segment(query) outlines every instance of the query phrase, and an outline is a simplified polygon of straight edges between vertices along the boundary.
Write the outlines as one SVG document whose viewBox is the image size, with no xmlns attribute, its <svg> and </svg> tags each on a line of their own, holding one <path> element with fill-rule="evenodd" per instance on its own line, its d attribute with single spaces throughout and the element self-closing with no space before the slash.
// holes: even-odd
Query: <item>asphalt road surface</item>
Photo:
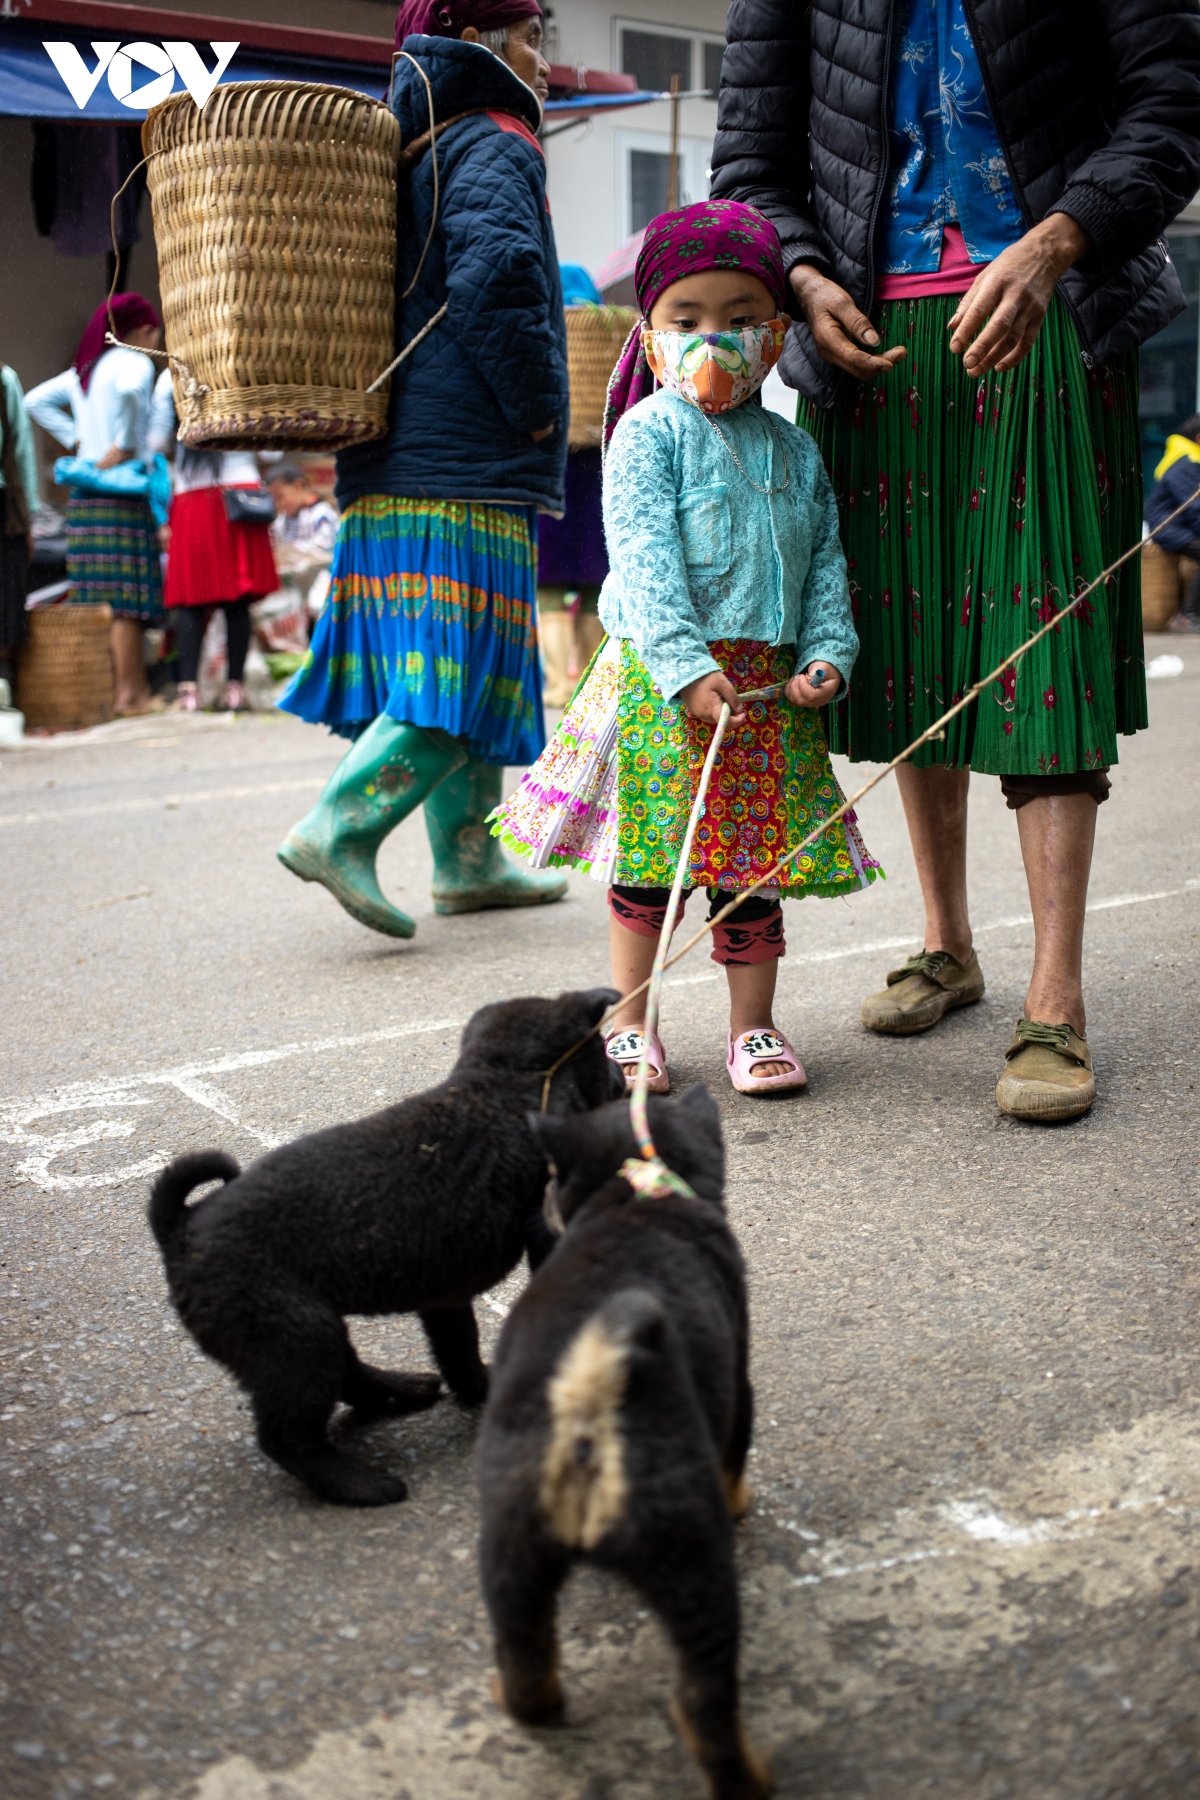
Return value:
<svg viewBox="0 0 1200 1800">
<path fill-rule="evenodd" d="M 3 1521 L 0 1792 L 19 1800 L 108 1793 L 122 1800 L 684 1800 L 701 1786 L 668 1718 L 671 1665 L 657 1628 L 626 1590 L 588 1575 L 572 1581 L 561 1614 L 569 1724 L 553 1733 L 519 1730 L 491 1704 L 489 1646 L 475 1567 L 474 1417 L 453 1403 L 364 1434 L 372 1456 L 407 1475 L 408 1503 L 360 1513 L 319 1505 L 256 1450 L 239 1393 L 178 1326 L 143 1216 L 149 1175 L 179 1151 L 220 1144 L 239 1157 L 422 1088 L 448 1068 L 462 1021 L 484 1000 L 607 980 L 604 892 L 573 877 L 568 904 L 531 912 L 435 919 L 421 818 L 398 830 L 380 859 L 385 886 L 421 920 L 411 944 L 373 936 L 275 863 L 273 847 L 316 795 L 339 750 L 326 735 L 284 718 L 167 717 L 0 755 L 5 920 L 0 1491 Z M 863 804 L 863 828 L 889 879 L 850 901 L 789 906 L 779 1016 L 809 1066 L 809 1093 L 772 1102 L 735 1096 L 725 1078 L 722 988 L 701 951 L 675 970 L 662 1026 L 677 1088 L 703 1078 L 719 1098 L 729 1146 L 731 1215 L 749 1261 L 759 1425 L 751 1465 L 755 1502 L 739 1532 L 748 1733 L 774 1764 L 781 1794 L 812 1799 L 1200 1796 L 1200 1420 L 1197 1300 L 1197 922 L 1200 917 L 1200 643 L 1155 639 L 1148 653 L 1183 655 L 1185 673 L 1151 683 L 1152 731 L 1128 742 L 1099 826 L 1085 973 L 1100 1099 L 1086 1120 L 1038 1129 L 999 1115 L 993 1089 L 1021 1002 L 1032 942 L 1014 825 L 991 779 L 974 782 L 971 886 L 987 998 L 919 1039 L 884 1041 L 859 1028 L 858 1003 L 918 941 L 920 906 L 894 785 Z M 421 1335 L 403 1319 L 353 1324 L 372 1361 L 426 1367 Z M 490 1338 L 520 1282 L 517 1277 L 477 1308 Z"/>
</svg>

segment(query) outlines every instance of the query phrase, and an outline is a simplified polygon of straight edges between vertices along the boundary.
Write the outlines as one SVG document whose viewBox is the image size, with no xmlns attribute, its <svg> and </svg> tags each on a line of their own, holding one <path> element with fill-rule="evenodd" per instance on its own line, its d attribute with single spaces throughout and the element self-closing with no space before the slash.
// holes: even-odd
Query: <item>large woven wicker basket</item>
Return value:
<svg viewBox="0 0 1200 1800">
<path fill-rule="evenodd" d="M 34 609 L 28 616 L 28 636 L 18 652 L 18 699 L 28 727 L 55 730 L 83 729 L 112 719 L 114 707 L 114 676 L 111 649 L 112 611 L 107 605 L 60 605 Z"/>
<path fill-rule="evenodd" d="M 1179 557 L 1163 550 L 1158 543 L 1150 540 L 1143 544 L 1141 554 L 1142 630 L 1153 633 L 1164 631 L 1180 607 L 1182 583 Z"/>
<path fill-rule="evenodd" d="M 386 428 L 388 391 L 365 392 L 392 359 L 399 123 L 386 106 L 342 87 L 279 81 L 220 86 L 201 110 L 185 92 L 151 109 L 142 131 L 157 245 L 167 351 L 171 353 L 180 439 L 194 448 L 334 449 L 380 437 Z"/>
<path fill-rule="evenodd" d="M 566 320 L 570 397 L 569 445 L 573 448 L 600 445 L 602 438 L 602 427 L 608 384 L 622 348 L 638 316 L 629 308 L 584 304 L 566 307 Z"/>
</svg>

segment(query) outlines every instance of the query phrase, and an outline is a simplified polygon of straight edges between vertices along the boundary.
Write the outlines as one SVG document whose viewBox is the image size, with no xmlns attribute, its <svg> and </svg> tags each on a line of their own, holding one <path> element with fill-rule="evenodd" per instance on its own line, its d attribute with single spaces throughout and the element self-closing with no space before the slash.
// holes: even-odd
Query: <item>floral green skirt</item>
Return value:
<svg viewBox="0 0 1200 1800">
<path fill-rule="evenodd" d="M 971 379 L 947 349 L 947 324 L 960 299 L 952 295 L 883 303 L 874 317 L 885 347 L 904 343 L 909 354 L 892 375 L 853 390 L 828 413 L 802 402 L 798 417 L 822 448 L 838 500 L 860 650 L 845 703 L 829 710 L 829 746 L 855 760 L 888 761 L 1141 536 L 1137 358 L 1133 350 L 1091 370 L 1084 365 L 1070 314 L 1056 297 L 1030 356 L 1014 371 Z M 1117 761 L 1116 739 L 1148 724 L 1141 635 L 1139 560 L 1135 557 L 950 724 L 945 740 L 924 746 L 914 759 L 1001 774 L 1056 774 L 1103 768 Z"/>
<path fill-rule="evenodd" d="M 713 729 L 661 694 L 630 640 L 608 640 L 596 656 L 549 746 L 493 816 L 494 834 L 536 867 L 573 867 L 609 885 L 667 888 L 673 880 Z M 843 803 L 816 712 L 776 699 L 749 702 L 745 724 L 728 732 L 718 753 L 691 851 L 685 885 L 734 890 L 748 888 Z M 778 880 L 778 892 L 792 897 L 841 895 L 868 886 L 882 871 L 863 842 L 853 811 L 826 831 Z M 708 647 L 740 692 L 788 680 L 795 668 L 795 647 L 722 639 Z"/>
</svg>

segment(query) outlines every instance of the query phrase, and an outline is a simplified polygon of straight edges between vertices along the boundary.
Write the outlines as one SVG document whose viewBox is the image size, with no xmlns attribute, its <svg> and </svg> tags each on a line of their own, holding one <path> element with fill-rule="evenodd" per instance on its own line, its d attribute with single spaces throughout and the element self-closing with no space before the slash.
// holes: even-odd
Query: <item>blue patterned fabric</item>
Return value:
<svg viewBox="0 0 1200 1800">
<path fill-rule="evenodd" d="M 894 21 L 894 48 L 889 97 L 889 182 L 881 217 L 879 271 L 886 274 L 915 274 L 938 270 L 945 223 L 958 222 L 972 262 L 986 263 L 1019 240 L 1024 228 L 986 93 L 982 73 L 961 0 L 899 0 Z"/>
<path fill-rule="evenodd" d="M 541 754 L 545 741 L 535 623 L 535 564 L 532 507 L 373 495 L 352 503 L 341 519 L 330 592 L 304 663 L 277 704 L 282 708 L 352 739 L 384 711 L 398 721 L 439 728 L 466 742 L 471 754 L 498 765 L 527 765 Z"/>
</svg>

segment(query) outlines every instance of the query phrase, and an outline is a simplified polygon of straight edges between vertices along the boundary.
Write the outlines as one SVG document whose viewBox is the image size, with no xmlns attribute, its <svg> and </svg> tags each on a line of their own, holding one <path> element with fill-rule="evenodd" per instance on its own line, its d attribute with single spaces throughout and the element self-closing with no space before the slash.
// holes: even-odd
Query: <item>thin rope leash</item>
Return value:
<svg viewBox="0 0 1200 1800">
<path fill-rule="evenodd" d="M 680 960 L 720 923 L 732 914 L 744 901 L 769 884 L 831 826 L 841 820 L 875 787 L 926 743 L 944 738 L 946 725 L 969 705 L 1010 666 L 1016 664 L 1036 643 L 1061 625 L 1093 591 L 1109 581 L 1121 566 L 1140 552 L 1143 544 L 1156 538 L 1159 532 L 1193 505 L 1200 497 L 1200 485 L 1194 493 L 1105 569 L 1065 607 L 1006 658 L 992 672 L 975 683 L 959 701 L 914 740 L 792 849 L 765 875 L 738 895 L 714 917 L 706 921 L 699 931 L 672 956 L 663 958 L 660 969 L 658 954 L 650 977 L 623 997 L 600 1018 L 587 1034 L 559 1058 L 545 1074 L 541 1110 L 546 1111 L 552 1079 L 555 1073 L 595 1035 L 630 1001 L 649 989 L 653 981 Z M 785 684 L 772 686 L 738 695 L 743 700 L 774 697 Z M 689 819 L 689 834 L 704 798 L 703 788 L 693 808 L 693 819 Z M 668 941 L 673 909 L 669 907 L 663 927 Z M 645 1067 L 648 1084 L 648 1064 L 645 1046 L 643 1060 L 639 1063 L 637 1081 Z M 650 1157 L 656 1155 L 651 1144 Z M 705 769 L 711 773 L 707 758 Z M 685 863 L 681 854 L 680 867 Z M 723 730 L 723 719 L 718 726 Z"/>
<path fill-rule="evenodd" d="M 630 1118 L 641 1155 L 646 1162 L 654 1161 L 657 1155 L 649 1129 L 647 1110 L 650 1058 L 650 1041 L 657 1022 L 662 981 L 684 880 L 688 870 L 693 840 L 706 799 L 715 761 L 731 716 L 731 709 L 727 700 L 722 706 L 701 773 L 678 858 L 667 907 L 649 980 L 642 1036 L 642 1048 L 630 1101 Z"/>
</svg>

